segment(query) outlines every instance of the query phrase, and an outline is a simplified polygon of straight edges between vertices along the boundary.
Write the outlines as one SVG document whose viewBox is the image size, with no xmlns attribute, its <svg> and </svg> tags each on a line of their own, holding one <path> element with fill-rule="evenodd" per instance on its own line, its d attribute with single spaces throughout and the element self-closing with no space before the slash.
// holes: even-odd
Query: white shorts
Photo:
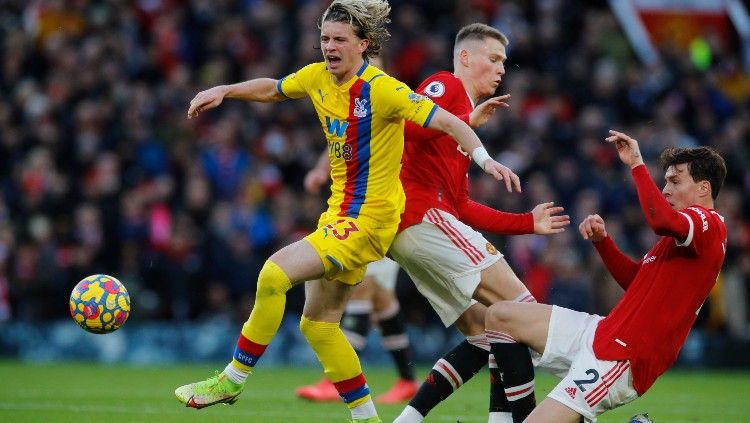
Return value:
<svg viewBox="0 0 750 423">
<path fill-rule="evenodd" d="M 365 274 L 365 278 L 372 278 L 378 285 L 387 290 L 392 292 L 395 291 L 399 267 L 398 263 L 388 258 L 384 258 L 368 264 Z"/>
<path fill-rule="evenodd" d="M 498 261 L 503 256 L 481 234 L 463 223 L 449 213 L 436 209 L 430 209 L 425 214 L 421 223 L 409 227 L 397 235 L 390 249 L 390 254 L 409 275 L 422 295 L 428 300 L 446 327 L 452 325 L 465 310 L 475 303 L 472 297 L 480 281 L 480 272 Z"/>
<path fill-rule="evenodd" d="M 633 387 L 629 361 L 610 361 L 597 359 L 593 351 L 593 338 L 601 316 L 575 311 L 553 305 L 551 315 L 548 335 L 544 353 L 540 355 L 531 351 L 535 367 L 550 372 L 562 378 L 561 382 L 550 392 L 548 396 L 581 414 L 588 421 L 595 422 L 598 415 L 606 411 L 628 403 L 637 398 L 637 393 Z"/>
</svg>

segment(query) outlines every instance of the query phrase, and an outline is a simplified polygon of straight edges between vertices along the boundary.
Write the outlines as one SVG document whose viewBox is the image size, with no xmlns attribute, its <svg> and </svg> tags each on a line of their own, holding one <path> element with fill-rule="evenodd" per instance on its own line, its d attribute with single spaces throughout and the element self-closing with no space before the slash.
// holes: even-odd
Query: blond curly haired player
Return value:
<svg viewBox="0 0 750 423">
<path fill-rule="evenodd" d="M 256 299 L 251 315 L 243 326 L 232 360 L 221 373 L 204 381 L 181 386 L 175 392 L 178 400 L 190 407 L 201 408 L 220 403 L 233 403 L 244 388 L 245 381 L 276 333 L 283 317 L 287 290 L 305 281 L 306 297 L 300 329 L 318 357 L 328 378 L 333 382 L 350 411 L 353 422 L 379 422 L 358 358 L 339 327 L 345 304 L 354 286 L 362 280 L 367 264 L 383 258 L 395 235 L 404 206 L 404 192 L 398 177 L 404 144 L 403 131 L 405 120 L 449 134 L 487 173 L 505 182 L 507 190 L 520 190 L 518 177 L 506 167 L 491 159 L 473 130 L 465 123 L 370 64 L 367 59 L 377 55 L 388 34 L 385 28 L 390 8 L 386 0 L 336 0 L 321 14 L 320 45 L 324 60 L 307 66 L 282 79 L 259 78 L 232 85 L 217 86 L 197 94 L 190 104 L 188 118 L 221 104 L 224 98 L 236 98 L 249 101 L 272 102 L 308 97 L 312 102 L 326 138 L 331 168 L 332 187 L 327 209 L 321 216 L 317 229 L 303 239 L 284 247 L 269 257 L 258 276 Z"/>
</svg>

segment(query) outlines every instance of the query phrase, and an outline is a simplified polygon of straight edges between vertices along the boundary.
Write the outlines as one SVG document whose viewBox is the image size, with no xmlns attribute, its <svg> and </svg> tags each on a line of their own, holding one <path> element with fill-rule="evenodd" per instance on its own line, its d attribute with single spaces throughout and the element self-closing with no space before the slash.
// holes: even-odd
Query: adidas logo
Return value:
<svg viewBox="0 0 750 423">
<path fill-rule="evenodd" d="M 573 399 L 575 398 L 576 392 L 577 391 L 575 387 L 567 387 L 566 389 L 565 387 L 565 392 Z"/>
</svg>

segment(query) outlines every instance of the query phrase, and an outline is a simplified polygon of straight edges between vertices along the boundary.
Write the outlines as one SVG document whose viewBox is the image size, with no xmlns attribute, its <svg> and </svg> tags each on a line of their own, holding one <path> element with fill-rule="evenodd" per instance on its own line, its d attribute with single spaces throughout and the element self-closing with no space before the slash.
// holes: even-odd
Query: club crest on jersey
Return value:
<svg viewBox="0 0 750 423">
<path fill-rule="evenodd" d="M 574 387 L 567 387 L 566 386 L 565 391 L 572 399 L 575 399 L 576 392 L 576 388 Z"/>
<path fill-rule="evenodd" d="M 367 101 L 366 99 L 355 98 L 355 106 L 352 113 L 356 117 L 361 118 L 366 117 L 367 113 L 366 105 Z"/>
<path fill-rule="evenodd" d="M 498 253 L 497 249 L 490 243 L 488 243 L 490 242 L 486 243 L 486 249 L 489 254 L 493 255 L 497 255 Z"/>
<path fill-rule="evenodd" d="M 442 82 L 438 81 L 433 81 L 425 88 L 424 92 L 430 97 L 437 98 L 442 96 L 445 92 L 445 86 Z"/>
</svg>

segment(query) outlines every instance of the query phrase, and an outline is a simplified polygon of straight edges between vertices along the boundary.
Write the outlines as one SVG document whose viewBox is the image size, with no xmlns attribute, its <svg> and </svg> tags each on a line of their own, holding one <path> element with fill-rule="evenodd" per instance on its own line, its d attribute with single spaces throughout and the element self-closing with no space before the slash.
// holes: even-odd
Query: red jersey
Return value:
<svg viewBox="0 0 750 423">
<path fill-rule="evenodd" d="M 616 280 L 625 290 L 624 296 L 608 316 L 601 320 L 597 328 L 593 344 L 594 352 L 600 360 L 629 360 L 632 367 L 634 389 L 641 395 L 649 389 L 657 378 L 674 363 L 703 303 L 717 280 L 724 259 L 727 234 L 723 219 L 716 211 L 696 206 L 677 211 L 671 208 L 651 178 L 645 166 L 637 166 L 632 172 L 638 192 L 640 203 L 649 224 L 661 238 L 642 260 L 636 262 L 625 256 L 609 237 L 595 245 L 606 265 Z"/>
<path fill-rule="evenodd" d="M 432 208 L 440 209 L 451 214 L 473 228 L 506 234 L 518 234 L 533 233 L 533 217 L 531 213 L 517 214 L 501 212 L 472 201 L 468 198 L 468 180 L 467 173 L 472 161 L 452 137 L 442 132 L 421 127 L 407 121 L 405 128 L 405 144 L 401 177 L 406 197 L 405 210 L 401 217 L 399 231 L 421 222 L 426 211 Z M 468 124 L 470 113 L 474 110 L 474 106 L 460 79 L 450 72 L 442 71 L 428 77 L 418 88 L 416 92 L 427 96 L 440 107 L 455 115 Z"/>
</svg>

